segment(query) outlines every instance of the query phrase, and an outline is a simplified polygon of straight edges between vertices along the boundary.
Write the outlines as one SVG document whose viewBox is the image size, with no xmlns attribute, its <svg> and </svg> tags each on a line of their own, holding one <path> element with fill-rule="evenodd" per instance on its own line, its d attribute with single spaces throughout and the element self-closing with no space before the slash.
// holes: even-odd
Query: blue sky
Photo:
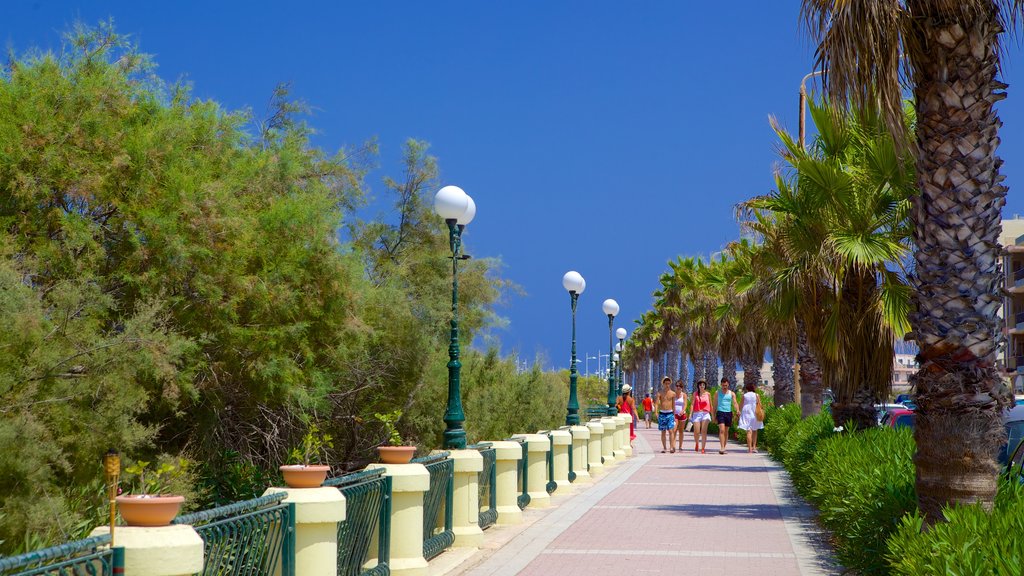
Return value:
<svg viewBox="0 0 1024 576">
<path fill-rule="evenodd" d="M 546 366 L 567 366 L 569 350 L 569 300 L 560 283 L 563 272 L 574 268 L 588 280 L 578 308 L 579 356 L 607 349 L 607 320 L 599 309 L 604 298 L 617 298 L 622 310 L 616 325 L 632 330 L 633 320 L 652 304 L 651 294 L 670 257 L 713 253 L 738 235 L 732 206 L 748 197 L 769 192 L 776 155 L 768 118 L 771 114 L 796 131 L 798 81 L 813 68 L 813 48 L 798 26 L 798 0 L 747 1 L 722 3 L 669 0 L 639 2 L 522 0 L 487 1 L 269 2 L 199 2 L 7 0 L 0 8 L 0 37 L 9 49 L 59 48 L 60 34 L 77 20 L 90 24 L 112 17 L 119 32 L 131 34 L 143 51 L 154 55 L 165 80 L 188 79 L 197 97 L 214 99 L 231 109 L 249 107 L 262 112 L 276 83 L 292 82 L 294 95 L 314 106 L 315 144 L 330 151 L 376 137 L 380 145 L 379 169 L 367 179 L 372 193 L 382 194 L 381 176 L 396 173 L 401 145 L 407 137 L 428 140 L 440 162 L 444 183 L 459 185 L 474 197 L 479 211 L 465 238 L 473 255 L 502 257 L 505 276 L 522 286 L 526 295 L 512 295 L 499 311 L 511 324 L 497 333 L 505 352 L 544 356 Z M 1015 90 L 1021 51 L 1018 43 L 1009 43 L 1009 60 L 1003 68 L 1011 97 L 999 106 L 1003 122 L 1001 154 L 1011 190 L 1004 216 L 1024 211 L 1024 203 L 1013 189 L 1021 174 L 1024 94 Z"/>
</svg>

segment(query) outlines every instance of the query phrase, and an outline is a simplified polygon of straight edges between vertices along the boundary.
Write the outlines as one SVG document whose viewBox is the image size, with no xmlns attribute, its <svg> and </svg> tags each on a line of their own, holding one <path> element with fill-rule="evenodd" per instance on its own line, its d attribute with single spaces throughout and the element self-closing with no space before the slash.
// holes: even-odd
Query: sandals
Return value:
<svg viewBox="0 0 1024 576">
<path fill-rule="evenodd" d="M 674 453 L 673 454 L 675 453 L 675 449 L 673 447 L 670 451 L 670 453 Z"/>
</svg>

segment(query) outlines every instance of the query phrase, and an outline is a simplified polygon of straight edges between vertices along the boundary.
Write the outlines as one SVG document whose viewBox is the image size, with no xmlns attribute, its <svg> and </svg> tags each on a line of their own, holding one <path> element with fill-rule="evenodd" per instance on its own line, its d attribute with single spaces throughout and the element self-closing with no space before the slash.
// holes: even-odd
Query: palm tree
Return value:
<svg viewBox="0 0 1024 576">
<path fill-rule="evenodd" d="M 908 291 L 901 268 L 910 244 L 906 213 L 914 191 L 911 161 L 897 154 L 894 142 L 877 115 L 867 112 L 851 116 L 829 106 L 812 104 L 811 109 L 819 134 L 810 150 L 806 150 L 776 125 L 790 171 L 777 176 L 775 193 L 745 203 L 755 213 L 772 213 L 769 223 L 778 230 L 766 231 L 763 223 L 755 219 L 749 227 L 763 233 L 775 247 L 773 255 L 782 259 L 769 282 L 777 298 L 795 299 L 796 311 L 822 367 L 823 383 L 836 393 L 831 415 L 838 426 L 853 420 L 860 429 L 875 426 L 875 404 L 889 395 L 894 341 L 907 332 Z"/>
<path fill-rule="evenodd" d="M 917 390 L 916 447 L 916 485 L 919 507 L 930 521 L 940 518 L 943 504 L 977 502 L 990 508 L 996 495 L 998 468 L 994 456 L 1005 438 L 1000 415 L 1014 400 L 996 370 L 996 351 L 1001 342 L 999 246 L 1000 218 L 1006 192 L 996 152 L 1000 122 L 993 105 L 1004 97 L 1006 85 L 997 79 L 1000 57 L 1000 33 L 1018 23 L 1024 0 L 881 0 L 851 3 L 834 0 L 802 0 L 802 15 L 817 46 L 817 64 L 825 73 L 825 86 L 834 102 L 851 102 L 860 109 L 879 108 L 894 134 L 905 131 L 901 113 L 903 84 L 912 87 L 917 117 L 915 151 L 919 194 L 913 207 L 915 258 L 913 306 L 910 321 L 919 349 L 920 371 L 911 379 Z"/>
</svg>

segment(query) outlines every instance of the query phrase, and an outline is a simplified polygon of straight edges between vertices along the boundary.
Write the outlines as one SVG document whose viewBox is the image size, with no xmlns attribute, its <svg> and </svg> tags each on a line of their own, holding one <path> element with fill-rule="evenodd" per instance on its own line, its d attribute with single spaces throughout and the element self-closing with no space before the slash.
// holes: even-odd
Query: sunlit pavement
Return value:
<svg viewBox="0 0 1024 576">
<path fill-rule="evenodd" d="M 749 454 L 745 446 L 730 442 L 727 455 L 718 454 L 718 440 L 709 438 L 707 454 L 695 454 L 689 433 L 683 452 L 662 454 L 658 430 L 645 430 L 641 421 L 634 457 L 616 466 L 593 486 L 580 490 L 549 511 L 540 511 L 534 522 L 508 538 L 464 574 L 487 576 L 583 574 L 590 576 L 635 574 L 770 575 L 832 574 L 842 571 L 832 563 L 824 538 L 814 526 L 810 509 L 793 497 L 785 473 L 764 454 Z"/>
</svg>

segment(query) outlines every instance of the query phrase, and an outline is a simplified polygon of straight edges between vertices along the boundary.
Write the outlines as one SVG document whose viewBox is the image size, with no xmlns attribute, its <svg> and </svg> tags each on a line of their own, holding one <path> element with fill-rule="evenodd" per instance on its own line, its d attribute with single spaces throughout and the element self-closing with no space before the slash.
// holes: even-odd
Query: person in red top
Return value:
<svg viewBox="0 0 1024 576">
<path fill-rule="evenodd" d="M 653 407 L 653 402 L 651 398 L 649 393 L 647 393 L 642 401 L 642 404 L 645 411 L 645 416 L 646 428 L 649 429 L 651 428 L 651 423 Z"/>
<path fill-rule="evenodd" d="M 703 380 L 699 380 L 696 385 L 690 410 L 690 420 L 693 424 L 693 435 L 695 443 L 695 452 L 705 453 L 707 437 L 707 431 L 711 418 L 710 414 L 711 410 L 711 405 L 710 396 L 707 390 L 707 383 Z"/>
</svg>

